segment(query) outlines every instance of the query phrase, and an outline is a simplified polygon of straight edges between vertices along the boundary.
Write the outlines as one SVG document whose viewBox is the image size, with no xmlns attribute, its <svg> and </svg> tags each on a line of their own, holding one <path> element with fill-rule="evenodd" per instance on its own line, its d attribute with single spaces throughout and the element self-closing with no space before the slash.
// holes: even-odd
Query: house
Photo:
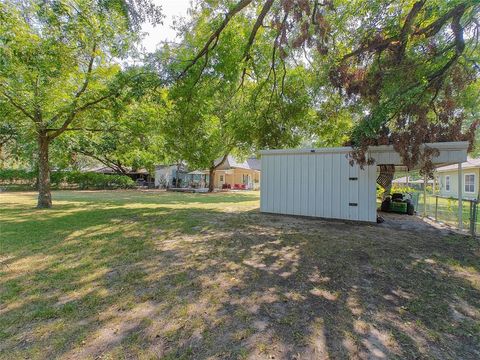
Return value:
<svg viewBox="0 0 480 360">
<path fill-rule="evenodd" d="M 392 185 L 395 185 L 399 187 L 409 187 L 413 189 L 419 190 L 423 190 L 424 180 L 422 179 L 413 180 L 410 176 L 403 176 L 392 181 Z M 430 180 L 427 181 L 427 186 L 434 186 L 434 181 L 430 179 Z"/>
<path fill-rule="evenodd" d="M 265 150 L 260 152 L 262 156 L 262 169 L 260 207 L 261 212 L 371 222 L 375 222 L 377 217 L 376 190 L 376 182 L 383 184 L 386 180 L 391 181 L 395 172 L 405 171 L 402 159 L 392 145 L 370 146 L 368 152 L 370 157 L 374 159 L 374 164 L 362 166 L 358 164 L 350 164 L 348 155 L 352 152 L 352 147 Z M 437 153 L 431 160 L 435 166 L 443 166 L 465 162 L 467 158 L 468 142 L 423 143 L 420 150 L 422 152 L 426 149 L 436 149 Z M 460 206 L 458 217 L 461 225 L 463 214 Z"/>
<path fill-rule="evenodd" d="M 477 199 L 480 185 L 480 159 L 476 159 L 468 157 L 466 162 L 461 163 L 462 173 L 462 179 L 463 199 Z M 445 197 L 458 197 L 458 183 L 459 179 L 458 172 L 458 165 L 456 164 L 436 168 L 436 179 L 439 186 L 439 195 Z"/>
<path fill-rule="evenodd" d="M 260 160 L 255 158 L 249 158 L 243 161 L 240 161 L 233 156 L 229 155 L 223 163 L 214 171 L 214 188 L 219 189 L 252 189 L 257 190 L 260 186 L 260 179 L 261 171 Z M 216 164 L 220 163 L 221 159 L 217 159 L 215 163 Z"/>
<path fill-rule="evenodd" d="M 159 165 L 155 166 L 155 187 L 159 188 L 184 187 L 188 182 L 187 169 L 184 164 L 175 164 L 173 165 Z"/>
<path fill-rule="evenodd" d="M 148 170 L 142 168 L 140 169 L 133 169 L 125 166 L 125 173 L 122 173 L 129 177 L 133 180 L 139 184 L 149 185 L 149 184 L 153 183 L 153 179 Z M 115 170 L 109 167 L 103 166 L 98 166 L 96 167 L 88 167 L 83 169 L 83 171 L 88 172 L 93 172 L 106 175 L 118 175 L 122 174 L 119 170 Z"/>
<path fill-rule="evenodd" d="M 214 189 L 258 189 L 260 182 L 260 160 L 253 158 L 249 158 L 244 161 L 240 161 L 233 156 L 229 155 L 226 159 L 214 172 Z M 209 179 L 209 170 L 196 170 L 190 172 L 185 164 L 179 165 L 157 165 L 155 168 L 155 187 L 160 188 L 203 188 L 208 187 Z M 220 158 L 213 163 L 217 165 L 221 162 Z"/>
</svg>

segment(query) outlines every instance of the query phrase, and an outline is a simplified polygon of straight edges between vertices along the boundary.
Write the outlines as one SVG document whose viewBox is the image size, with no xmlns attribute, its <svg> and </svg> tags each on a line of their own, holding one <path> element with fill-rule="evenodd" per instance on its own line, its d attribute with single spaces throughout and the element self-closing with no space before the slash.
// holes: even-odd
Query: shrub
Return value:
<svg viewBox="0 0 480 360">
<path fill-rule="evenodd" d="M 132 188 L 135 186 L 135 182 L 129 177 L 124 175 L 110 175 L 102 174 L 91 172 L 65 172 L 64 181 L 69 184 L 75 184 L 81 189 L 123 189 Z"/>
<path fill-rule="evenodd" d="M 418 191 L 410 187 L 408 187 L 404 185 L 395 184 L 392 186 L 391 193 L 412 193 Z"/>
<path fill-rule="evenodd" d="M 109 175 L 92 172 L 66 171 L 53 171 L 51 174 L 51 181 L 52 187 L 62 187 L 65 185 L 75 186 L 81 189 L 121 189 L 134 188 L 136 183 L 129 177 L 124 175 Z M 7 184 L 27 183 L 32 185 L 36 182 L 37 173 L 33 171 L 6 169 L 0 171 L 0 182 Z"/>
<path fill-rule="evenodd" d="M 0 181 L 6 183 L 14 183 L 19 181 L 26 182 L 31 182 L 35 181 L 36 177 L 36 172 L 22 169 L 0 169 Z"/>
</svg>

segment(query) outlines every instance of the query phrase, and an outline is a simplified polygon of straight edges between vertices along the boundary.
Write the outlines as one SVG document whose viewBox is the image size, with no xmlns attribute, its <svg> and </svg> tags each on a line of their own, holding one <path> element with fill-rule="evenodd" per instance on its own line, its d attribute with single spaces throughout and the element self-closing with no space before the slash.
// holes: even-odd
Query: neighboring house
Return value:
<svg viewBox="0 0 480 360">
<path fill-rule="evenodd" d="M 214 173 L 214 189 L 259 189 L 260 181 L 260 160 L 254 158 L 250 158 L 242 162 L 229 155 L 223 164 L 218 167 Z M 207 187 L 209 179 L 208 170 L 197 170 L 189 172 L 186 166 L 182 164 L 179 168 L 177 165 L 159 165 L 155 167 L 155 186 L 160 188 L 191 187 L 197 188 L 202 187 Z M 219 163 L 222 159 L 216 159 L 215 164 Z M 178 186 L 176 182 L 177 178 L 177 172 L 179 181 Z"/>
<path fill-rule="evenodd" d="M 184 164 L 178 165 L 159 165 L 155 166 L 155 187 L 164 188 L 177 187 L 184 187 L 187 182 L 187 170 Z M 177 182 L 177 177 L 178 179 L 178 185 Z"/>
<path fill-rule="evenodd" d="M 255 189 L 259 189 L 260 185 L 260 172 L 261 174 L 260 160 L 255 158 L 249 158 L 242 162 L 230 155 L 229 155 L 223 164 L 216 169 L 214 173 L 214 188 L 218 189 L 227 188 L 232 189 L 236 188 Z M 215 164 L 217 164 L 222 159 L 218 159 Z"/>
<path fill-rule="evenodd" d="M 142 183 L 148 184 L 154 181 L 147 169 L 138 169 L 134 170 L 130 168 L 126 167 L 125 169 L 126 171 L 125 175 L 129 176 L 130 178 L 138 183 Z M 84 172 L 93 172 L 108 175 L 120 175 L 123 173 L 116 171 L 109 167 L 103 166 L 99 166 L 97 167 L 88 167 L 83 169 Z"/>
<path fill-rule="evenodd" d="M 391 184 L 396 185 L 402 187 L 407 186 L 413 189 L 422 190 L 423 190 L 424 179 L 420 179 L 414 180 L 409 177 L 404 176 L 393 180 Z M 432 180 L 428 180 L 427 182 L 428 186 L 432 186 L 434 185 L 434 181 Z"/>
<path fill-rule="evenodd" d="M 462 186 L 463 198 L 468 199 L 477 199 L 480 182 L 480 159 L 474 159 L 468 157 L 466 162 L 462 163 Z M 441 196 L 448 197 L 458 197 L 458 164 L 444 166 L 436 169 L 436 178 L 439 185 L 439 192 Z"/>
</svg>

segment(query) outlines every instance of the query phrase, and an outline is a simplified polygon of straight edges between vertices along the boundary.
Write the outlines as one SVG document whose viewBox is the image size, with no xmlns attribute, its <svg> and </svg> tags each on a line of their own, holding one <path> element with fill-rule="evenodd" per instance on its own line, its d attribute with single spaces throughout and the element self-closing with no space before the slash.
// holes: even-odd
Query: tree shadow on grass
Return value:
<svg viewBox="0 0 480 360">
<path fill-rule="evenodd" d="M 477 333 L 480 303 L 480 289 L 462 272 L 471 269 L 472 276 L 478 276 L 478 244 L 462 237 L 439 237 L 417 231 L 394 230 L 363 225 L 260 214 L 256 211 L 231 213 L 209 209 L 135 208 L 137 209 L 108 208 L 104 209 L 85 209 L 30 225 L 11 223 L 6 226 L 7 235 L 13 236 L 20 225 L 36 237 L 29 249 L 10 240 L 5 248 L 6 257 L 14 258 L 2 272 L 2 295 L 0 313 L 2 323 L 0 351 L 4 354 L 48 358 L 55 357 L 82 358 L 108 354 L 114 357 L 215 358 L 353 358 L 475 358 L 480 350 Z"/>
</svg>

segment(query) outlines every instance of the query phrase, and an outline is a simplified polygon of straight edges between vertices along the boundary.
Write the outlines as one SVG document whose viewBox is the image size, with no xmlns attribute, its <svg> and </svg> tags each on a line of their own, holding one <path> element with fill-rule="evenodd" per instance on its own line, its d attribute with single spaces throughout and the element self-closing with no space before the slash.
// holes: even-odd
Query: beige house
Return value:
<svg viewBox="0 0 480 360">
<path fill-rule="evenodd" d="M 462 171 L 462 191 L 464 199 L 477 199 L 480 186 L 480 159 L 475 159 L 468 157 L 466 162 L 461 163 Z M 440 195 L 446 197 L 458 197 L 458 187 L 459 179 L 458 164 L 444 166 L 436 169 L 436 178 L 439 189 L 438 190 Z"/>
<path fill-rule="evenodd" d="M 257 190 L 260 186 L 260 160 L 255 158 L 249 158 L 242 162 L 229 155 L 223 164 L 216 169 L 214 173 L 214 187 L 217 189 L 250 189 Z"/>
</svg>

